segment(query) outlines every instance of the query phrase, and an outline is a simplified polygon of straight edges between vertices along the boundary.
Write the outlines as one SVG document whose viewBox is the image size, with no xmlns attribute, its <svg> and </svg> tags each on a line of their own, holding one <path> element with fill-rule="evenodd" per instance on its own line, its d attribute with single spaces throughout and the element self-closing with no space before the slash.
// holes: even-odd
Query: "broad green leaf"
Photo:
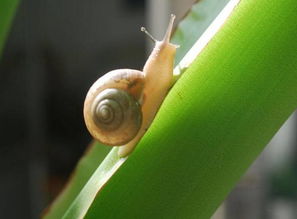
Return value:
<svg viewBox="0 0 297 219">
<path fill-rule="evenodd" d="M 289 116 L 296 109 L 297 103 L 297 4 L 295 0 L 280 1 L 276 0 L 241 0 L 241 1 L 223 27 L 207 45 L 199 56 L 178 81 L 170 92 L 152 125 L 135 150 L 97 194 L 85 217 L 85 218 L 185 218 L 205 219 L 210 217 L 242 175 Z"/>
<path fill-rule="evenodd" d="M 190 66 L 172 89 L 161 108 L 153 124 L 136 149 L 108 181 L 99 192 L 97 185 L 105 171 L 110 171 L 118 161 L 115 148 L 108 156 L 96 171 L 63 216 L 67 218 L 77 218 L 86 214 L 86 218 L 209 218 L 234 185 L 281 125 L 295 109 L 297 105 L 297 42 L 295 38 L 297 34 L 297 3 L 292 0 L 281 1 L 273 0 L 242 0 L 223 27 L 200 54 L 198 59 Z"/>
<path fill-rule="evenodd" d="M 17 7 L 19 0 L 1 0 L 0 3 L 0 58 L 1 56 L 5 41 L 7 37 L 11 23 Z"/>
</svg>

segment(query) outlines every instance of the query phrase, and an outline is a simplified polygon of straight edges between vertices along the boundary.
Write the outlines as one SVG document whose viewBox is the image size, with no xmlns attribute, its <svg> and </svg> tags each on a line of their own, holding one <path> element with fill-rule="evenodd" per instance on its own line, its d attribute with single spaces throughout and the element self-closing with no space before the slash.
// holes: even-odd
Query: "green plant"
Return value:
<svg viewBox="0 0 297 219">
<path fill-rule="evenodd" d="M 2 51 L 3 47 L 8 34 L 11 23 L 19 1 L 17 0 L 1 0 L 0 3 L 0 52 L 3 52 Z M 1 57 L 1 53 L 0 53 L 0 57 Z"/>
<path fill-rule="evenodd" d="M 224 25 L 203 50 L 171 90 L 152 125 L 135 150 L 125 162 L 117 157 L 117 149 L 113 149 L 89 180 L 78 195 L 63 213 L 63 218 L 78 218 L 82 216 L 89 218 L 209 218 L 241 176 L 288 117 L 297 107 L 297 42 L 295 38 L 297 34 L 297 3 L 292 0 L 281 1 L 273 0 L 242 0 Z M 101 180 L 105 177 L 109 177 L 108 173 L 117 163 L 122 165 L 108 180 L 106 184 Z M 53 218 L 54 214 L 50 212 L 47 218 Z"/>
</svg>

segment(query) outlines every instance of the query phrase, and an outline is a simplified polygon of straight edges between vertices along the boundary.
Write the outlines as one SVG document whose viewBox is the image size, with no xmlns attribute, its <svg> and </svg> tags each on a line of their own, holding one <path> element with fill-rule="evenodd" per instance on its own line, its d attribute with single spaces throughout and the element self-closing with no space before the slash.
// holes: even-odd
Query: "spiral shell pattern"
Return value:
<svg viewBox="0 0 297 219">
<path fill-rule="evenodd" d="M 115 88 L 109 88 L 100 92 L 96 97 L 91 107 L 91 114 L 93 122 L 96 127 L 95 132 L 97 133 L 91 133 L 96 139 L 105 144 L 112 145 L 120 145 L 124 144 L 128 142 L 136 135 L 139 130 L 141 126 L 142 118 L 141 108 L 139 104 L 133 96 L 123 90 Z M 99 131 L 100 135 L 97 135 Z"/>
</svg>

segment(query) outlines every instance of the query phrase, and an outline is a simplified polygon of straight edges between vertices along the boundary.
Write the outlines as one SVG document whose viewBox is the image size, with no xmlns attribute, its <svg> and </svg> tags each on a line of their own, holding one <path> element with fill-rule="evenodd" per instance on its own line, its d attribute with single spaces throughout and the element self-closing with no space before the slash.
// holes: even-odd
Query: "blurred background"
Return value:
<svg viewBox="0 0 297 219">
<path fill-rule="evenodd" d="M 38 218 L 42 210 L 54 199 L 64 186 L 78 160 L 83 154 L 91 140 L 83 122 L 82 109 L 85 94 L 94 81 L 103 74 L 113 69 L 122 68 L 141 69 L 152 45 L 139 29 L 144 24 L 156 38 L 160 38 L 167 24 L 170 13 L 175 13 L 178 21 L 196 0 L 179 1 L 175 0 L 119 0 L 99 1 L 87 0 L 83 1 L 73 0 L 22 0 L 17 10 L 0 62 L 0 126 L 1 130 L 0 165 L 1 170 L 0 183 L 0 210 L 2 218 Z M 213 219 L 263 219 L 297 219 L 297 116 L 293 114 L 242 179 L 213 217 Z"/>
</svg>

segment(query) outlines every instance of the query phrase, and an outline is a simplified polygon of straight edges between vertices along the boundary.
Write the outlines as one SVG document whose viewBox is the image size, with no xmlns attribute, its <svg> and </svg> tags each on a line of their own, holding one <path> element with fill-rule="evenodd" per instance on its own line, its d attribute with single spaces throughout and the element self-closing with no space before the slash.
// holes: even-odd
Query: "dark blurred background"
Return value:
<svg viewBox="0 0 297 219">
<path fill-rule="evenodd" d="M 0 153 L 1 171 L 0 206 L 1 218 L 36 218 L 40 212 L 59 191 L 89 143 L 91 139 L 85 128 L 82 115 L 83 102 L 87 91 L 93 82 L 101 75 L 113 69 L 120 68 L 130 68 L 141 69 L 145 59 L 145 38 L 138 28 L 144 24 L 144 1 L 126 0 L 118 1 L 112 0 L 108 1 L 48 0 L 41 1 L 35 0 L 22 0 L 15 17 L 4 51 L 0 64 L 0 98 L 1 103 L 0 112 L 1 142 Z"/>
<path fill-rule="evenodd" d="M 60 191 L 74 167 L 91 140 L 85 128 L 82 115 L 82 108 L 85 95 L 92 83 L 101 75 L 113 69 L 124 68 L 141 69 L 146 59 L 147 38 L 139 31 L 139 26 L 147 25 L 157 37 L 162 34 L 170 13 L 175 12 L 180 18 L 194 0 L 184 1 L 182 10 L 178 1 L 134 0 L 85 1 L 71 0 L 22 0 L 17 11 L 0 63 L 0 126 L 1 130 L 0 165 L 1 170 L 0 205 L 1 218 L 38 218 L 41 212 Z M 297 191 L 296 150 L 296 116 L 292 116 L 282 131 L 272 142 L 218 211 L 214 218 L 218 219 L 253 218 L 292 219 L 297 217 L 296 195 Z"/>
</svg>

